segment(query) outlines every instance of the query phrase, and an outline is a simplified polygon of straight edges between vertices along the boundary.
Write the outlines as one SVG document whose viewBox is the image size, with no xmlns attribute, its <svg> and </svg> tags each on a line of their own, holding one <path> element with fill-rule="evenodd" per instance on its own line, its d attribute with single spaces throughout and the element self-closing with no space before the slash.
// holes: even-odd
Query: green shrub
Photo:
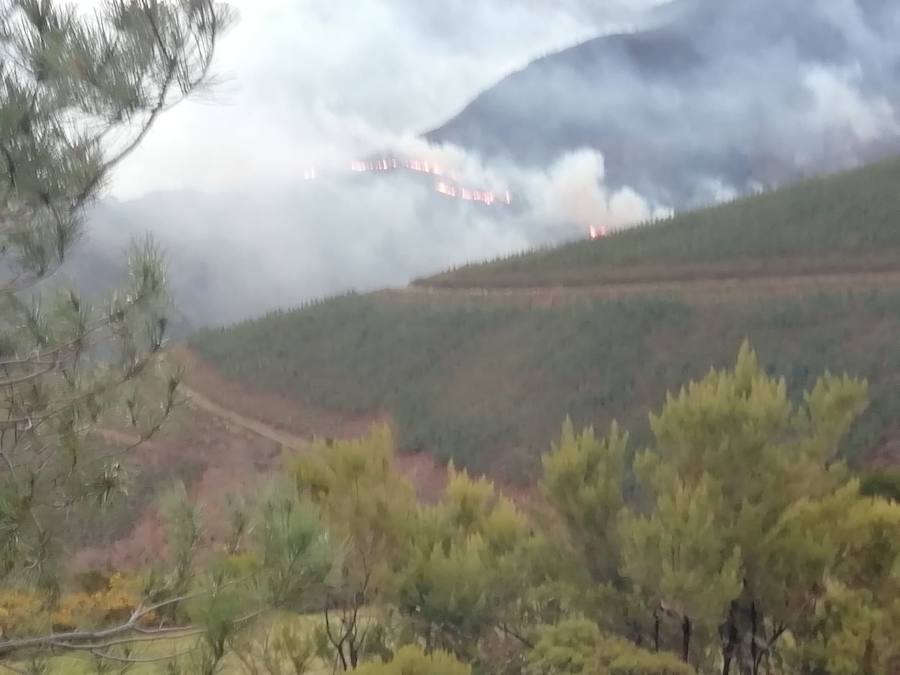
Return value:
<svg viewBox="0 0 900 675">
<path fill-rule="evenodd" d="M 458 661 L 453 657 L 445 652 L 437 651 L 427 655 L 419 647 L 406 647 L 399 650 L 391 662 L 376 664 L 366 664 L 356 670 L 357 675 L 471 675 L 471 667 Z"/>
<path fill-rule="evenodd" d="M 868 472 L 863 475 L 861 480 L 860 491 L 865 496 L 885 498 L 896 502 L 900 502 L 900 470 L 877 470 Z"/>
<path fill-rule="evenodd" d="M 539 641 L 529 656 L 527 674 L 532 675 L 693 675 L 695 671 L 672 654 L 647 652 L 620 638 L 604 635 L 596 625 L 586 620 L 572 619 L 543 630 Z"/>
</svg>

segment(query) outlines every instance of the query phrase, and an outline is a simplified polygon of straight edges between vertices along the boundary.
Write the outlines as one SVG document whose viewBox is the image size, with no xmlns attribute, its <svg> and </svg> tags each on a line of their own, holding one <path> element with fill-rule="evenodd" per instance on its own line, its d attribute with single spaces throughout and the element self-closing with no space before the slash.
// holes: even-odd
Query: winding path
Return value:
<svg viewBox="0 0 900 675">
<path fill-rule="evenodd" d="M 197 408 L 235 426 L 290 449 L 304 451 L 309 449 L 311 443 L 309 439 L 294 435 L 255 419 L 248 417 L 215 402 L 196 390 L 182 383 L 178 388 L 178 392 L 184 396 L 189 406 Z M 153 439 L 144 440 L 137 434 L 124 430 L 105 427 L 95 427 L 92 432 L 113 445 L 152 447 Z"/>
<path fill-rule="evenodd" d="M 311 444 L 309 439 L 294 435 L 255 419 L 248 417 L 214 402 L 203 394 L 181 382 L 178 391 L 187 398 L 188 403 L 234 425 L 279 444 L 295 450 L 307 450 Z"/>
</svg>

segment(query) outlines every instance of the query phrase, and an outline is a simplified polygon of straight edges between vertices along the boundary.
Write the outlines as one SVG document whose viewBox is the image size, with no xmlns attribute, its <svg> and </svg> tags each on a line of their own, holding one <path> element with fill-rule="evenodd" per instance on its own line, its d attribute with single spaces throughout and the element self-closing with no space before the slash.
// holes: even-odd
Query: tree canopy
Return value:
<svg viewBox="0 0 900 675">
<path fill-rule="evenodd" d="M 159 359 L 166 340 L 169 307 L 162 254 L 151 240 L 137 241 L 126 253 L 129 274 L 121 290 L 97 301 L 51 281 L 83 234 L 85 209 L 97 199 L 117 166 L 147 137 L 156 120 L 173 106 L 209 83 L 213 58 L 219 38 L 230 22 L 230 9 L 212 0 L 108 0 L 95 11 L 51 0 L 1 0 L 0 5 L 0 349 L 0 572 L 6 585 L 34 586 L 52 603 L 59 601 L 65 553 L 60 535 L 67 517 L 80 507 L 105 508 L 128 483 L 122 457 L 130 448 L 109 448 L 90 433 L 101 422 L 130 426 L 144 440 L 156 431 L 173 408 L 179 376 Z M 0 655 L 33 645 L 65 648 L 123 638 L 140 630 L 142 620 L 175 603 L 178 593 L 138 606 L 126 621 L 99 636 L 86 630 L 0 640 Z M 190 528 L 180 530 L 174 549 L 193 542 Z"/>
</svg>

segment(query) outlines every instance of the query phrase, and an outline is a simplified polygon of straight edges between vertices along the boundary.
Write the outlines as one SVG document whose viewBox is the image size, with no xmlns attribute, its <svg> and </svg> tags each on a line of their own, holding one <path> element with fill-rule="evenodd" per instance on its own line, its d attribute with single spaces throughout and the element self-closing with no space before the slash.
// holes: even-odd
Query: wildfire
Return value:
<svg viewBox="0 0 900 675">
<path fill-rule="evenodd" d="M 593 241 L 593 239 L 598 239 L 606 237 L 609 233 L 607 228 L 604 226 L 590 226 L 589 231 L 590 237 Z"/>
<path fill-rule="evenodd" d="M 507 205 L 511 204 L 511 194 L 507 191 L 502 196 L 498 196 L 495 192 L 491 191 L 472 189 L 441 180 L 436 182 L 435 188 L 438 193 L 449 197 L 461 199 L 467 201 L 479 202 L 488 205 L 492 205 L 496 203 L 503 203 Z"/>
<path fill-rule="evenodd" d="M 434 185 L 435 191 L 444 196 L 487 205 L 503 204 L 510 205 L 512 201 L 512 197 L 509 191 L 499 194 L 489 190 L 471 188 L 460 185 L 455 174 L 446 172 L 440 164 L 426 160 L 416 159 L 400 159 L 396 157 L 383 157 L 367 160 L 356 160 L 350 163 L 349 170 L 354 173 L 380 173 L 403 170 L 435 176 L 437 180 Z M 315 180 L 320 176 L 316 168 L 309 168 L 304 173 L 304 180 Z"/>
</svg>

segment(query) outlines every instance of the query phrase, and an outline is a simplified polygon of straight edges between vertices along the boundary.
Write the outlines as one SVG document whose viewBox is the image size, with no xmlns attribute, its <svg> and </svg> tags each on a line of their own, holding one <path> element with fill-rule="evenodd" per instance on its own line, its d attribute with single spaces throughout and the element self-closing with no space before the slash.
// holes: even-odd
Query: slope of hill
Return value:
<svg viewBox="0 0 900 675">
<path fill-rule="evenodd" d="M 681 214 L 664 222 L 621 231 L 601 240 L 575 242 L 565 246 L 523 254 L 489 263 L 470 265 L 418 281 L 418 285 L 453 288 L 472 287 L 564 286 L 635 281 L 665 281 L 695 279 L 731 278 L 900 269 L 900 156 L 857 170 L 802 182 L 774 192 L 744 198 L 712 208 Z"/>
<path fill-rule="evenodd" d="M 441 458 L 506 477 L 530 475 L 567 414 L 578 424 L 605 426 L 615 417 L 633 431 L 637 445 L 647 436 L 647 410 L 659 407 L 666 393 L 714 366 L 728 365 L 742 340 L 750 338 L 767 367 L 787 374 L 791 390 L 806 388 L 825 369 L 869 377 L 873 402 L 845 450 L 859 462 L 900 449 L 900 215 L 896 191 L 900 162 L 896 161 L 688 215 L 669 222 L 595 242 L 584 242 L 499 263 L 442 275 L 425 287 L 334 299 L 222 330 L 199 333 L 190 341 L 193 350 L 238 382 L 329 409 L 378 413 L 394 420 L 403 449 L 426 449 Z M 801 274 L 813 270 L 829 283 L 821 288 L 797 282 Z M 672 273 L 686 270 L 694 285 L 671 283 Z M 742 281 L 723 285 L 719 278 L 731 268 Z M 571 280 L 564 272 L 578 282 L 568 288 L 552 289 Z M 528 287 L 518 293 L 507 292 L 510 285 Z"/>
<path fill-rule="evenodd" d="M 900 97 L 900 46 L 890 37 L 900 26 L 900 5 L 882 0 L 854 0 L 818 3 L 805 0 L 674 0 L 643 31 L 602 37 L 536 61 L 481 94 L 458 115 L 427 135 L 430 141 L 451 143 L 492 156 L 545 167 L 564 152 L 584 147 L 595 148 L 605 155 L 608 180 L 613 187 L 628 185 L 652 201 L 678 208 L 705 202 L 722 186 L 745 193 L 756 184 L 772 186 L 806 175 L 843 168 L 900 147 L 895 111 Z"/>
</svg>

